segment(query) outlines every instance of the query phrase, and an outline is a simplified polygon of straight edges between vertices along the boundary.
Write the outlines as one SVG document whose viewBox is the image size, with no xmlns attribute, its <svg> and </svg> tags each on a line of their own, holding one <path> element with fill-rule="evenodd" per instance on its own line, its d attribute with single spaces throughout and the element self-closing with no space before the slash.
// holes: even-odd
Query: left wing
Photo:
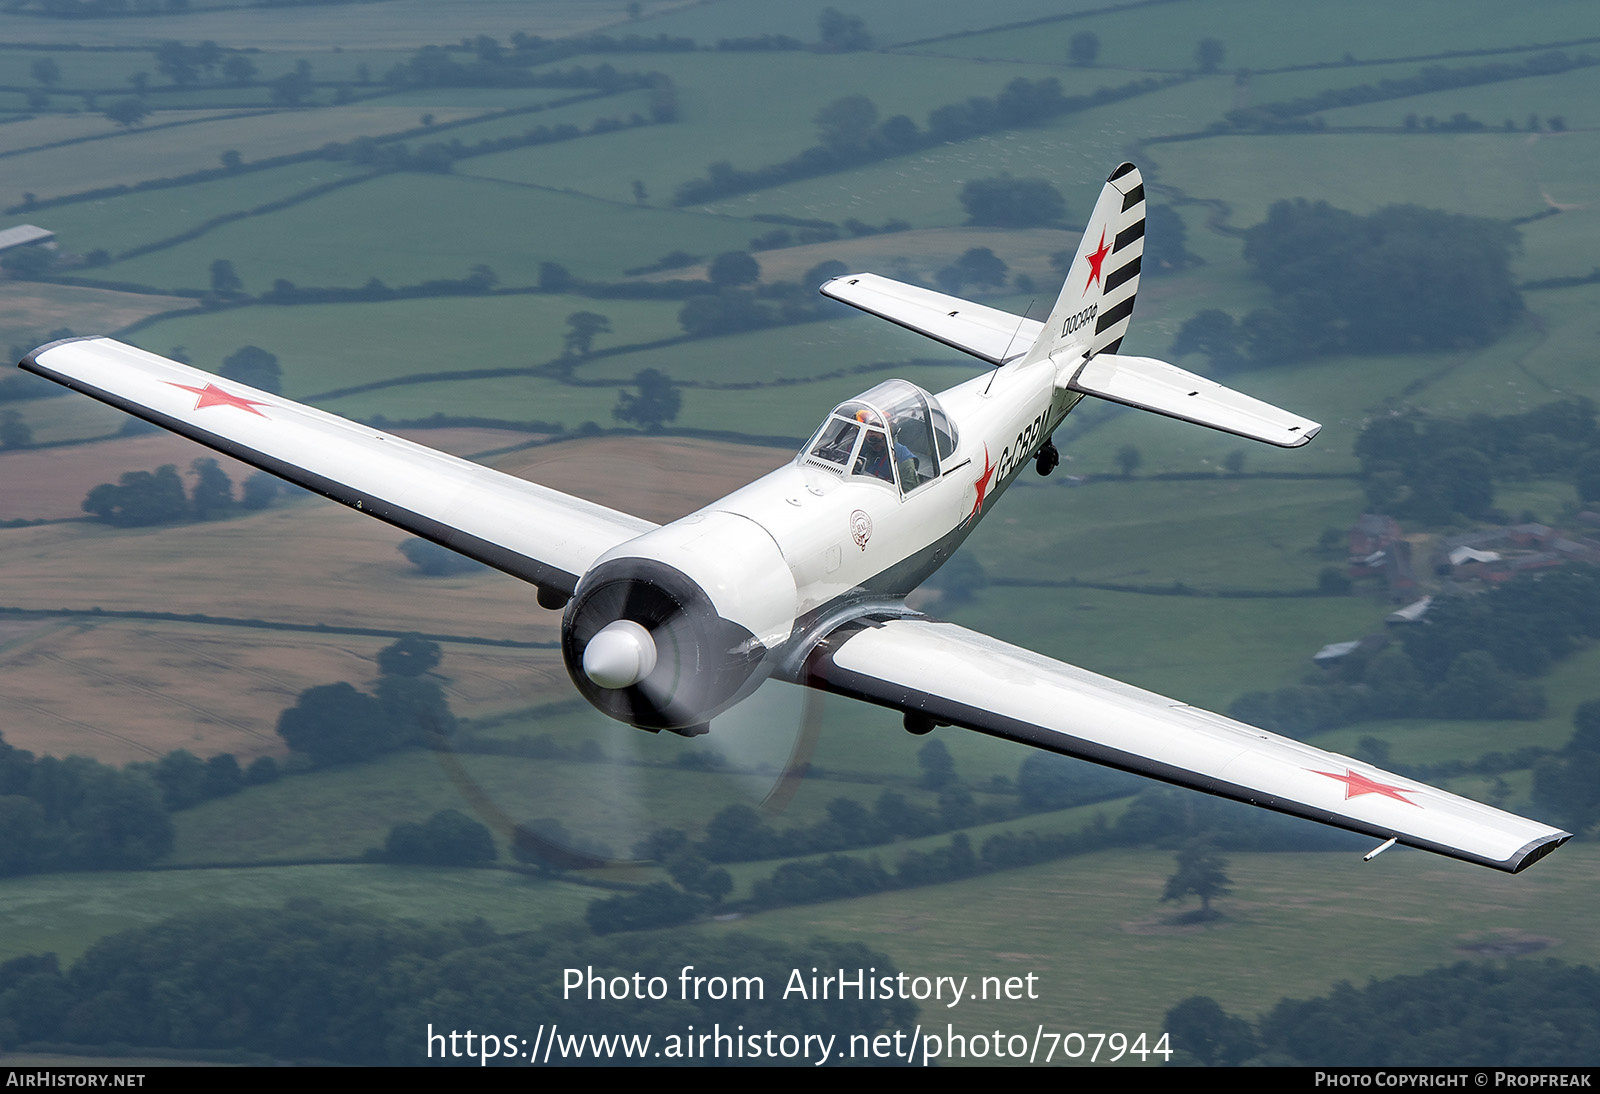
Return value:
<svg viewBox="0 0 1600 1094">
<path fill-rule="evenodd" d="M 595 559 L 610 548 L 657 527 L 650 522 L 464 460 L 281 397 L 242 385 L 106 338 L 82 338 L 50 343 L 24 358 L 21 367 L 510 574 L 569 596 Z"/>
<path fill-rule="evenodd" d="M 848 623 L 828 635 L 807 658 L 801 682 L 820 689 L 1219 795 L 1515 873 L 1562 845 L 1570 834 L 1378 769 L 1086 671 L 949 623 L 917 618 Z"/>
</svg>

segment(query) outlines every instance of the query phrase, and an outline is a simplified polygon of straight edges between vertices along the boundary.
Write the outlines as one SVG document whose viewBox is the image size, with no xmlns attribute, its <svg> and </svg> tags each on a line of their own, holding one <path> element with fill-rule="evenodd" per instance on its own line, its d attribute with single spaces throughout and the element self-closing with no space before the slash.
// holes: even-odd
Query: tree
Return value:
<svg viewBox="0 0 1600 1094">
<path fill-rule="evenodd" d="M 1211 907 L 1212 899 L 1232 892 L 1232 882 L 1225 872 L 1226 862 L 1207 839 L 1201 838 L 1188 842 L 1176 855 L 1177 870 L 1167 881 L 1161 898 L 1161 902 L 1181 901 L 1191 894 L 1199 897 L 1202 904 L 1198 919 L 1210 919 L 1215 915 Z"/>
<path fill-rule="evenodd" d="M 396 742 L 383 709 L 376 699 L 358 691 L 351 684 L 342 682 L 308 689 L 300 694 L 294 706 L 283 711 L 279 718 L 277 732 L 291 750 L 305 754 L 317 766 L 346 763 L 368 758 L 395 747 Z"/>
<path fill-rule="evenodd" d="M 155 51 L 156 69 L 180 87 L 194 82 L 198 79 L 199 67 L 197 55 L 194 50 L 175 40 L 169 40 L 160 44 Z"/>
<path fill-rule="evenodd" d="M 608 316 L 588 311 L 579 311 L 569 315 L 566 320 L 568 330 L 564 338 L 563 354 L 569 356 L 589 356 L 593 339 L 597 334 L 612 333 Z"/>
<path fill-rule="evenodd" d="M 52 251 L 41 245 L 30 245 L 12 248 L 0 256 L 0 267 L 13 277 L 24 279 L 35 278 L 45 273 L 54 264 L 55 256 Z"/>
<path fill-rule="evenodd" d="M 988 288 L 998 288 L 1004 285 L 1008 275 L 1008 266 L 988 248 L 972 248 L 967 251 L 953 264 L 938 271 L 936 278 L 941 288 L 951 294 L 958 294 L 966 284 L 973 284 Z"/>
<path fill-rule="evenodd" d="M 823 145 L 833 151 L 846 155 L 858 153 L 866 149 L 877 123 L 878 109 L 870 99 L 863 95 L 854 95 L 834 100 L 822 108 L 814 118 Z"/>
<path fill-rule="evenodd" d="M 858 16 L 848 15 L 830 7 L 822 12 L 818 20 L 821 48 L 827 52 L 840 52 L 870 49 L 873 44 L 873 39 L 866 29 L 864 20 Z"/>
<path fill-rule="evenodd" d="M 1600 700 L 1588 700 L 1579 704 L 1573 715 L 1574 734 L 1566 746 L 1566 752 L 1589 752 L 1600 753 Z"/>
<path fill-rule="evenodd" d="M 163 802 L 167 809 L 174 811 L 188 808 L 206 799 L 206 763 L 193 754 L 183 748 L 164 754 L 154 767 L 153 777 L 161 789 Z"/>
<path fill-rule="evenodd" d="M 641 180 L 637 179 L 632 182 L 632 191 L 636 205 L 643 206 L 648 205 L 648 192 L 645 183 Z"/>
<path fill-rule="evenodd" d="M 1238 349 L 1239 328 L 1232 315 L 1219 309 L 1205 309 L 1185 321 L 1171 347 L 1171 352 L 1175 357 L 1193 353 L 1203 354 L 1210 359 L 1213 372 L 1224 373 L 1238 367 L 1243 362 Z"/>
<path fill-rule="evenodd" d="M 91 490 L 82 504 L 83 509 L 97 519 L 121 527 L 134 527 L 182 522 L 193 514 L 175 465 L 163 465 L 154 473 L 142 471 L 123 473 L 118 484 L 100 484 Z"/>
<path fill-rule="evenodd" d="M 230 82 L 239 86 L 243 86 L 249 83 L 258 73 L 257 66 L 243 54 L 235 52 L 229 56 L 222 66 L 223 75 Z"/>
<path fill-rule="evenodd" d="M 492 862 L 497 854 L 492 835 L 487 827 L 455 809 L 446 809 L 435 813 L 420 825 L 409 823 L 396 824 L 389 832 L 382 858 L 389 862 L 444 866 L 474 866 Z"/>
<path fill-rule="evenodd" d="M 20 413 L 14 410 L 6 410 L 0 417 L 0 448 L 7 449 L 27 447 L 32 441 L 32 430 L 25 422 Z"/>
<path fill-rule="evenodd" d="M 1250 1022 L 1227 1014 L 1215 1000 L 1206 996 L 1195 996 L 1182 1001 L 1167 1012 L 1163 1030 L 1171 1036 L 1171 1044 L 1208 1066 L 1235 1066 L 1256 1055 L 1258 1048 Z"/>
<path fill-rule="evenodd" d="M 389 727 L 397 745 L 413 744 L 426 745 L 453 737 L 458 729 L 458 723 L 441 687 L 433 681 L 415 677 L 387 675 L 381 677 L 376 688 L 376 697 L 389 721 Z"/>
<path fill-rule="evenodd" d="M 199 458 L 192 463 L 191 469 L 196 476 L 196 482 L 191 494 L 191 503 L 196 517 L 203 520 L 218 514 L 225 514 L 234 507 L 233 484 L 214 458 Z"/>
<path fill-rule="evenodd" d="M 309 62 L 298 61 L 295 70 L 269 82 L 273 102 L 291 106 L 298 105 L 314 92 L 314 84 L 311 78 Z"/>
<path fill-rule="evenodd" d="M 1196 46 L 1195 55 L 1196 65 L 1201 73 L 1214 73 L 1220 68 L 1226 56 L 1226 46 L 1220 39 L 1208 37 L 1199 41 Z"/>
<path fill-rule="evenodd" d="M 1578 459 L 1574 467 L 1573 480 L 1580 502 L 1588 503 L 1600 500 L 1600 449 L 1591 449 Z"/>
<path fill-rule="evenodd" d="M 243 159 L 241 153 L 234 149 L 229 149 L 220 154 L 220 162 L 225 169 L 232 171 L 236 171 L 243 167 Z"/>
<path fill-rule="evenodd" d="M 1152 204 L 1147 207 L 1145 249 L 1142 258 L 1142 273 L 1147 276 L 1161 276 L 1203 263 L 1201 259 L 1186 250 L 1187 228 L 1184 219 L 1171 205 Z"/>
<path fill-rule="evenodd" d="M 553 261 L 542 261 L 539 266 L 539 287 L 541 291 L 553 293 L 565 292 L 573 286 L 576 280 L 566 267 Z"/>
<path fill-rule="evenodd" d="M 1413 496 L 1412 508 L 1423 519 L 1432 522 L 1446 522 L 1454 512 L 1471 517 L 1480 516 L 1492 506 L 1494 495 L 1492 468 L 1488 457 L 1473 448 L 1458 446 L 1446 450 L 1421 465 L 1412 481 Z"/>
<path fill-rule="evenodd" d="M 1069 63 L 1075 66 L 1086 66 L 1091 64 L 1097 59 L 1100 48 L 1100 41 L 1097 35 L 1090 30 L 1071 35 L 1068 45 Z"/>
<path fill-rule="evenodd" d="M 90 868 L 142 868 L 172 850 L 174 827 L 153 781 L 143 772 L 100 768 L 86 778 L 81 803 L 72 817 L 79 865 Z"/>
<path fill-rule="evenodd" d="M 1123 478 L 1129 478 L 1142 466 L 1142 454 L 1134 445 L 1124 445 L 1116 452 L 1115 461 Z"/>
<path fill-rule="evenodd" d="M 130 128 L 139 124 L 150 113 L 149 109 L 140 98 L 126 98 L 113 101 L 104 112 L 104 116 L 123 128 Z"/>
<path fill-rule="evenodd" d="M 681 394 L 669 376 L 654 368 L 641 370 L 633 379 L 639 393 L 621 392 L 612 416 L 621 422 L 636 424 L 647 433 L 658 433 L 665 424 L 675 419 L 681 408 Z"/>
<path fill-rule="evenodd" d="M 243 483 L 240 502 L 241 507 L 250 510 L 260 510 L 268 507 L 281 490 L 280 481 L 267 472 L 257 471 L 248 477 Z"/>
<path fill-rule="evenodd" d="M 955 761 L 942 741 L 935 738 L 924 744 L 918 751 L 917 756 L 918 764 L 922 771 L 918 784 L 926 789 L 940 790 L 946 787 L 955 780 Z"/>
<path fill-rule="evenodd" d="M 61 76 L 60 67 L 54 59 L 47 57 L 42 57 L 33 61 L 30 67 L 31 76 L 43 86 L 48 88 L 53 87 L 60 81 Z"/>
<path fill-rule="evenodd" d="M 281 392 L 281 369 L 278 358 L 273 354 L 255 345 L 248 345 L 240 348 L 224 359 L 219 375 L 276 395 Z"/>
<path fill-rule="evenodd" d="M 1051 226 L 1059 223 L 1066 217 L 1066 205 L 1060 193 L 1048 180 L 998 177 L 969 180 L 962 187 L 959 198 L 967 214 L 969 225 L 1017 228 L 1022 227 Z"/>
<path fill-rule="evenodd" d="M 380 651 L 377 656 L 377 664 L 381 675 L 415 678 L 427 674 L 437 667 L 442 658 L 442 651 L 438 644 L 414 633 L 405 636 Z"/>
<path fill-rule="evenodd" d="M 211 264 L 209 273 L 212 292 L 220 296 L 229 297 L 239 295 L 243 289 L 243 285 L 230 260 L 218 259 Z"/>
<path fill-rule="evenodd" d="M 1274 203 L 1265 221 L 1247 232 L 1244 255 L 1275 296 L 1273 306 L 1247 315 L 1243 330 L 1253 358 L 1259 361 L 1292 360 L 1329 352 L 1388 353 L 1487 345 L 1508 329 L 1524 309 L 1510 260 L 1521 244 L 1517 230 L 1509 224 L 1412 206 L 1390 206 L 1364 217 L 1318 202 L 1299 200 Z"/>
<path fill-rule="evenodd" d="M 731 288 L 756 282 L 760 276 L 760 266 L 756 259 L 745 251 L 731 251 L 715 256 L 708 268 L 708 278 L 720 288 Z"/>
</svg>

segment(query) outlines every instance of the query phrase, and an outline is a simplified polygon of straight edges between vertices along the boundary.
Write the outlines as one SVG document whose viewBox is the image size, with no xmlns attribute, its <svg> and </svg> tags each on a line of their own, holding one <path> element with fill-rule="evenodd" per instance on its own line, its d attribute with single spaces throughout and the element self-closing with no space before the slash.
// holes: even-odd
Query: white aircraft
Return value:
<svg viewBox="0 0 1600 1094">
<path fill-rule="evenodd" d="M 536 585 L 539 605 L 563 610 L 563 654 L 570 676 L 585 698 L 608 716 L 642 729 L 695 735 L 771 677 L 899 710 L 912 733 L 955 725 L 1352 830 L 1383 841 L 1368 858 L 1396 842 L 1516 873 L 1571 838 L 1568 833 L 1044 657 L 910 609 L 904 598 L 951 556 L 1027 463 L 1047 475 L 1058 460 L 1051 433 L 1085 394 L 1289 448 L 1310 442 L 1319 425 L 1162 362 L 1115 353 L 1129 324 L 1139 277 L 1146 209 L 1140 172 L 1123 163 L 1101 193 L 1057 303 L 1045 324 L 866 273 L 835 278 L 821 292 L 978 357 L 996 367 L 935 397 L 905 381 L 888 381 L 835 408 L 791 463 L 697 512 L 662 527 L 107 339 L 69 339 L 40 347 L 20 366 Z"/>
</svg>

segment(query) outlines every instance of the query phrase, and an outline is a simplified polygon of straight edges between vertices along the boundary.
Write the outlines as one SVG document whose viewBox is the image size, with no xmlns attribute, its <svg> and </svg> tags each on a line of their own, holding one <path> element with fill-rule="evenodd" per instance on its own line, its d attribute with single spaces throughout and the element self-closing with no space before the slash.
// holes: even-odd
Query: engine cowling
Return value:
<svg viewBox="0 0 1600 1094">
<path fill-rule="evenodd" d="M 754 691 L 770 672 L 768 653 L 792 632 L 797 597 L 793 576 L 769 533 L 751 521 L 730 513 L 700 513 L 652 532 L 603 556 L 581 581 L 563 615 L 562 653 L 570 676 L 585 698 L 608 716 L 643 729 L 689 730 L 702 725 Z"/>
</svg>

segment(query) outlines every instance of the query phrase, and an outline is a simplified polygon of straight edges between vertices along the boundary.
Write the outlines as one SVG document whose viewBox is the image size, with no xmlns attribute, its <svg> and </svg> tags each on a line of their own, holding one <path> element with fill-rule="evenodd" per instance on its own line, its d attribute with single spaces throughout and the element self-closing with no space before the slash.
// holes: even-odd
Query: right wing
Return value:
<svg viewBox="0 0 1600 1094">
<path fill-rule="evenodd" d="M 887 320 L 993 364 L 1003 364 L 1025 354 L 1039 338 L 1043 323 L 955 297 L 872 274 L 853 274 L 834 278 L 820 287 L 821 294 Z"/>
<path fill-rule="evenodd" d="M 657 527 L 652 523 L 434 450 L 287 399 L 242 385 L 106 338 L 79 338 L 55 342 L 35 350 L 20 363 L 21 367 L 514 576 L 569 596 L 596 558 L 610 548 Z"/>
<path fill-rule="evenodd" d="M 1511 872 L 1518 872 L 1570 839 L 1569 833 L 1128 685 L 951 624 L 920 618 L 849 622 L 826 636 L 809 654 L 795 682 L 903 711 L 928 723 L 955 725 L 1316 821 Z"/>
</svg>

